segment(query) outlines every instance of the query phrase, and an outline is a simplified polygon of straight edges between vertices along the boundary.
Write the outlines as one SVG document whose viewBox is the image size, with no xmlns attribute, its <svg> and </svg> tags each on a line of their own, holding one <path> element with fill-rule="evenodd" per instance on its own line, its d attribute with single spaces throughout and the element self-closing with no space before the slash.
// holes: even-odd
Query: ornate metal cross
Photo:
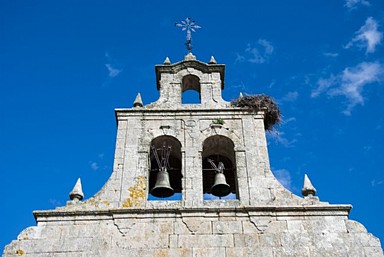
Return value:
<svg viewBox="0 0 384 257">
<path fill-rule="evenodd" d="M 175 23 L 175 26 L 180 27 L 184 32 L 186 29 L 187 33 L 186 38 L 186 42 L 185 44 L 188 51 L 190 54 L 192 51 L 192 37 L 191 32 L 196 32 L 196 29 L 200 29 L 201 27 L 198 25 L 196 25 L 195 21 L 190 21 L 192 20 L 188 17 L 184 20 L 186 21 L 181 21 L 181 23 Z"/>
</svg>

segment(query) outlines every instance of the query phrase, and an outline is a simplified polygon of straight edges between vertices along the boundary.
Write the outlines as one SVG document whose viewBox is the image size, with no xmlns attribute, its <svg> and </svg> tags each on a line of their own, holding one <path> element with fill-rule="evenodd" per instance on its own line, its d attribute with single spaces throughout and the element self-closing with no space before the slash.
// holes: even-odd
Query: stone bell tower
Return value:
<svg viewBox="0 0 384 257">
<path fill-rule="evenodd" d="M 383 256 L 379 240 L 367 232 L 362 224 L 348 219 L 351 205 L 335 205 L 320 201 L 309 179 L 305 177 L 302 197 L 296 196 L 282 186 L 273 175 L 270 169 L 264 126 L 265 110 L 251 111 L 234 106 L 222 99 L 225 66 L 217 63 L 213 57 L 208 63 L 200 62 L 190 52 L 182 61 L 172 64 L 168 58 L 160 65 L 155 66 L 157 88 L 160 92 L 160 98 L 155 102 L 144 106 L 139 93 L 132 108 L 116 109 L 117 132 L 113 171 L 103 188 L 94 196 L 84 201 L 80 180 L 76 185 L 66 206 L 50 210 L 33 212 L 38 225 L 26 229 L 4 249 L 3 256 L 196 256 L 261 256 L 266 257 L 289 256 Z M 182 104 L 183 92 L 194 89 L 199 95 L 199 104 Z"/>
</svg>

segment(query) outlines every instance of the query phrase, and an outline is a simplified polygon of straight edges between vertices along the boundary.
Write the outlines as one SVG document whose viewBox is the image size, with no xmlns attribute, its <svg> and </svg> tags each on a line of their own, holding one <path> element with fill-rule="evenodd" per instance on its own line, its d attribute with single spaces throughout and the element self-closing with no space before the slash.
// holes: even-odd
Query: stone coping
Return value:
<svg viewBox="0 0 384 257">
<path fill-rule="evenodd" d="M 193 68 L 201 71 L 204 73 L 210 73 L 217 72 L 220 74 L 220 78 L 222 82 L 222 89 L 224 89 L 224 83 L 225 65 L 223 64 L 209 64 L 202 62 L 198 60 L 182 60 L 182 61 L 172 64 L 161 64 L 155 65 L 156 80 L 157 84 L 157 88 L 159 91 L 160 87 L 160 82 L 162 72 L 163 73 L 171 74 L 175 74 L 184 69 L 191 68 Z"/>
<path fill-rule="evenodd" d="M 164 207 L 164 208 L 153 209 L 137 208 L 104 209 L 96 210 L 37 210 L 33 212 L 33 214 L 37 222 L 44 221 L 71 220 L 108 219 L 119 217 L 124 218 L 134 217 L 151 218 L 167 217 L 171 218 L 178 217 L 201 217 L 232 216 L 240 217 L 244 216 L 275 217 L 288 217 L 311 216 L 348 216 L 351 209 L 352 209 L 352 205 L 347 204 L 345 205 L 331 205 L 321 206 L 317 205 L 309 206 L 265 206 L 243 207 L 199 208 L 181 208 L 177 209 Z"/>
<path fill-rule="evenodd" d="M 134 107 L 132 108 L 115 108 L 115 116 L 118 117 L 124 116 L 129 113 L 130 115 L 135 114 L 149 113 L 165 115 L 168 113 L 172 113 L 173 116 L 184 115 L 190 115 L 192 111 L 194 115 L 200 115 L 200 113 L 207 113 L 207 114 L 211 113 L 217 115 L 219 111 L 219 113 L 225 115 L 230 115 L 234 113 L 239 114 L 240 111 L 242 115 L 246 114 L 253 115 L 264 115 L 265 111 L 261 110 L 257 112 L 244 108 L 239 107 L 235 107 L 217 108 L 219 109 L 211 108 L 198 108 L 198 109 L 187 107 L 167 109 L 161 108 L 146 108 L 144 107 L 140 108 Z"/>
</svg>

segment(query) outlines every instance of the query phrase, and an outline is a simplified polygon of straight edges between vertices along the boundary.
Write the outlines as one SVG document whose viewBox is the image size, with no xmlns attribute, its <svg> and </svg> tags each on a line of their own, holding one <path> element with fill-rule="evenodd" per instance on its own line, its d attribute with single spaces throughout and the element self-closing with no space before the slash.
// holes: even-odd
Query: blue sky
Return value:
<svg viewBox="0 0 384 257">
<path fill-rule="evenodd" d="M 73 0 L 57 1 L 39 0 L 35 1 L 1 0 L 0 6 L 0 183 L 2 194 L 0 248 L 14 239 L 22 229 L 35 224 L 32 211 L 38 209 L 51 209 L 65 204 L 77 178 L 81 177 L 86 199 L 99 190 L 111 174 L 116 130 L 114 108 L 130 107 L 139 90 L 146 104 L 157 100 L 154 65 L 161 63 L 168 56 L 172 62 L 180 61 L 187 52 L 184 46 L 185 34 L 173 24 L 190 16 L 203 28 L 193 34 L 193 51 L 199 60 L 207 62 L 213 54 L 218 62 L 226 65 L 226 77 L 223 95 L 226 100 L 234 99 L 242 92 L 246 94 L 266 93 L 278 102 L 285 120 L 276 133 L 267 135 L 272 170 L 284 185 L 296 194 L 300 195 L 304 174 L 308 174 L 322 201 L 353 205 L 350 218 L 363 223 L 369 231 L 384 241 L 384 223 L 382 219 L 384 208 L 384 100 L 384 4 L 383 0 L 257 1 L 107 1 Z"/>
</svg>

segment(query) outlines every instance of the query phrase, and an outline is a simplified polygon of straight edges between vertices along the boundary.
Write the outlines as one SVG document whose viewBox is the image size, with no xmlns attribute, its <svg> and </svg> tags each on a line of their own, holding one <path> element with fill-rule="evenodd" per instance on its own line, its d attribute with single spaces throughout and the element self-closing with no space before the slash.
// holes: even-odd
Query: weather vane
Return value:
<svg viewBox="0 0 384 257">
<path fill-rule="evenodd" d="M 186 38 L 186 42 L 185 44 L 189 53 L 193 52 L 192 51 L 192 37 L 191 32 L 196 32 L 196 29 L 200 29 L 201 27 L 198 25 L 196 25 L 195 21 L 190 21 L 192 20 L 188 17 L 184 20 L 186 21 L 181 21 L 181 23 L 175 23 L 175 26 L 180 27 L 184 32 L 186 29 L 187 33 Z"/>
</svg>

